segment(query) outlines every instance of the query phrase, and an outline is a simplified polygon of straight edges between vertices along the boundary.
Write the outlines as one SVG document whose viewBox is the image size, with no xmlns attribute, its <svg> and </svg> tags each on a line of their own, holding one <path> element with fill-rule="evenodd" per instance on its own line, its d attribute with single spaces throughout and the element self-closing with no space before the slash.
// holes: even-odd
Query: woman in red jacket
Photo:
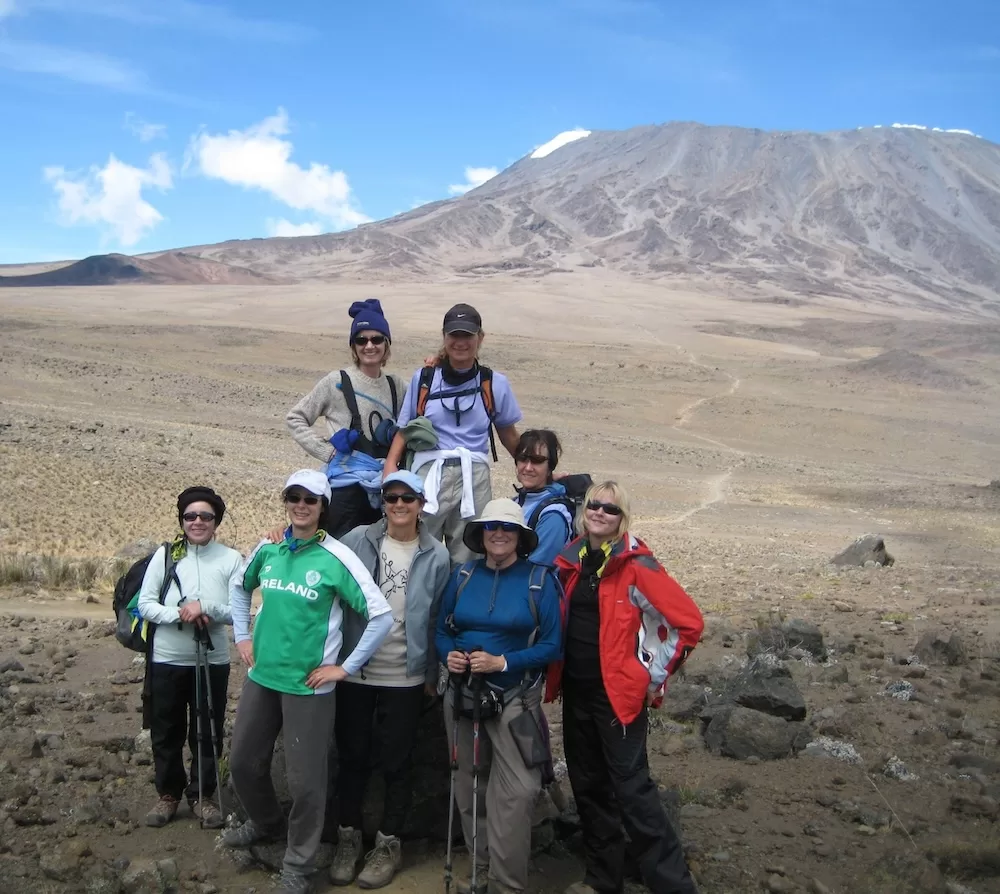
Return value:
<svg viewBox="0 0 1000 894">
<path fill-rule="evenodd" d="M 700 611 L 683 589 L 669 576 L 644 543 L 629 533 L 629 499 L 621 485 L 609 481 L 590 487 L 577 525 L 581 536 L 572 541 L 555 560 L 566 595 L 563 607 L 564 658 L 549 669 L 546 697 L 549 702 L 562 693 L 564 748 L 568 771 L 583 830 L 586 871 L 583 884 L 572 886 L 576 894 L 618 894 L 623 890 L 626 849 L 623 826 L 630 840 L 629 853 L 636 858 L 645 884 L 653 894 L 697 894 L 680 843 L 665 814 L 649 770 L 646 749 L 648 705 L 659 705 L 668 677 L 677 670 L 700 639 L 704 624 Z"/>
</svg>

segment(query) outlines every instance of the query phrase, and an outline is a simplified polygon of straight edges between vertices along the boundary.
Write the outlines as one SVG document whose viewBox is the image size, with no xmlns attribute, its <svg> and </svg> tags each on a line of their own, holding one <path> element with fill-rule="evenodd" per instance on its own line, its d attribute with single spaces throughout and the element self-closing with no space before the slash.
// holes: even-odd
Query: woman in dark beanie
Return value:
<svg viewBox="0 0 1000 894">
<path fill-rule="evenodd" d="M 215 533 L 227 510 L 223 499 L 210 487 L 198 486 L 185 489 L 177 499 L 178 521 L 183 531 L 169 546 L 174 563 L 171 583 L 161 602 L 160 595 L 166 567 L 165 548 L 161 547 L 150 560 L 142 582 L 138 602 L 139 616 L 156 625 L 150 665 L 150 727 L 158 800 L 146 817 L 147 826 L 162 827 L 173 818 L 184 795 L 205 828 L 220 828 L 224 821 L 218 806 L 211 801 L 216 781 L 205 686 L 202 679 L 202 704 L 203 742 L 200 756 L 197 747 L 197 710 L 195 694 L 196 652 L 195 625 L 205 628 L 214 648 L 206 653 L 214 714 L 215 738 L 221 750 L 229 672 L 229 638 L 225 625 L 232 623 L 229 601 L 230 586 L 238 580 L 243 558 L 238 552 L 215 541 Z M 190 776 L 185 773 L 183 751 L 186 739 L 191 752 Z M 198 804 L 199 776 L 204 803 Z"/>
<path fill-rule="evenodd" d="M 378 299 L 371 298 L 351 304 L 349 311 L 352 321 L 349 339 L 355 370 L 336 370 L 325 377 L 287 413 L 286 423 L 293 437 L 309 454 L 324 463 L 356 451 L 378 459 L 385 459 L 395 430 L 395 423 L 407 387 L 399 377 L 385 373 L 384 368 L 390 357 L 391 333 Z M 327 514 L 321 526 L 337 538 L 360 525 L 373 523 L 381 518 L 377 486 L 373 488 L 374 503 L 363 486 L 348 478 L 345 485 L 332 478 L 333 494 Z M 320 417 L 325 417 L 330 433 L 323 437 L 312 428 Z"/>
</svg>

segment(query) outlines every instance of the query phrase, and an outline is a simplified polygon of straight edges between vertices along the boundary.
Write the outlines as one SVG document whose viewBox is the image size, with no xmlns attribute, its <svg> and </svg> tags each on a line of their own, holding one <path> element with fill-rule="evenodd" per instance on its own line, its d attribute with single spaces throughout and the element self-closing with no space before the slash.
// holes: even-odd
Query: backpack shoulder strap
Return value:
<svg viewBox="0 0 1000 894">
<path fill-rule="evenodd" d="M 347 371 L 342 369 L 340 372 L 341 378 L 340 386 L 348 409 L 351 415 L 351 429 L 363 433 L 361 418 L 356 396 L 351 379 Z"/>
<path fill-rule="evenodd" d="M 470 579 L 476 565 L 476 561 L 471 561 L 463 564 L 459 569 L 459 576 L 460 578 L 456 592 L 455 601 L 455 607 L 457 607 L 458 602 L 463 591 L 466 585 Z"/>
<path fill-rule="evenodd" d="M 172 556 L 172 543 L 168 541 L 163 543 L 165 555 L 164 562 L 164 575 L 159 594 L 159 603 L 163 604 L 172 582 L 176 582 L 179 592 L 180 590 L 180 582 L 176 572 L 176 563 Z"/>
<path fill-rule="evenodd" d="M 388 386 L 390 391 L 391 403 L 392 407 L 393 421 L 399 418 L 399 408 L 397 387 L 394 377 L 391 375 L 387 375 Z"/>
<path fill-rule="evenodd" d="M 425 367 L 421 369 L 418 381 L 418 390 L 416 406 L 416 416 L 424 416 L 436 367 Z"/>
<path fill-rule="evenodd" d="M 480 384 L 479 389 L 489 421 L 489 438 L 492 457 L 494 462 L 498 462 L 498 457 L 494 433 L 496 414 L 496 409 L 493 388 L 493 372 L 491 368 L 484 366 L 479 366 Z"/>
<path fill-rule="evenodd" d="M 549 568 L 543 565 L 534 565 L 529 576 L 529 604 L 534 624 L 534 629 L 529 639 L 528 646 L 533 645 L 540 630 L 540 618 L 538 608 L 538 598 L 544 587 Z"/>
</svg>

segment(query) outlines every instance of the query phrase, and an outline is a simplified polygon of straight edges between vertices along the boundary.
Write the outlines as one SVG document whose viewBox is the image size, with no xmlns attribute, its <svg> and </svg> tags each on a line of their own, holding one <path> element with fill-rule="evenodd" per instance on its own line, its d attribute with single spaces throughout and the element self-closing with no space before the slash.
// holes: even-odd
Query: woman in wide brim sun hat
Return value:
<svg viewBox="0 0 1000 894">
<path fill-rule="evenodd" d="M 468 523 L 463 534 L 463 541 L 468 550 L 478 555 L 484 554 L 484 532 L 488 524 L 504 524 L 515 525 L 520 527 L 517 550 L 518 557 L 524 558 L 530 555 L 538 545 L 538 535 L 525 524 L 522 510 L 515 502 L 505 499 L 496 499 L 487 504 L 479 518 Z"/>
</svg>

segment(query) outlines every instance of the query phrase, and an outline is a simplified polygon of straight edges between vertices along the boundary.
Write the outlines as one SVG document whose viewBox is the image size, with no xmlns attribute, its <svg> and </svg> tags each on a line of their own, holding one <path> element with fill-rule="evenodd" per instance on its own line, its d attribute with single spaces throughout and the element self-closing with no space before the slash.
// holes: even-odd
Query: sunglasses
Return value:
<svg viewBox="0 0 1000 894">
<path fill-rule="evenodd" d="M 205 511 L 201 512 L 187 512 L 182 515 L 183 522 L 193 522 L 197 520 L 200 520 L 204 522 L 210 522 L 215 520 L 217 516 L 213 513 Z"/>
<path fill-rule="evenodd" d="M 612 503 L 603 502 L 595 500 L 592 500 L 586 503 L 586 508 L 591 511 L 596 511 L 601 510 L 605 513 L 612 516 L 620 516 L 623 512 L 622 508 Z"/>
<path fill-rule="evenodd" d="M 284 496 L 284 501 L 289 504 L 293 504 L 304 503 L 309 506 L 313 506 L 317 504 L 320 498 L 314 495 L 288 494 Z"/>
<path fill-rule="evenodd" d="M 516 457 L 516 462 L 526 463 L 530 463 L 534 465 L 546 465 L 550 459 L 546 456 L 537 454 L 523 453 L 519 453 Z"/>
<path fill-rule="evenodd" d="M 411 493 L 393 493 L 383 495 L 383 500 L 386 504 L 393 505 L 401 501 L 405 504 L 412 504 L 418 500 L 418 495 Z"/>
<path fill-rule="evenodd" d="M 370 343 L 375 346 L 379 346 L 385 343 L 386 339 L 385 335 L 378 335 L 370 336 L 358 335 L 353 338 L 353 343 L 358 346 L 364 346 Z"/>
<path fill-rule="evenodd" d="M 522 530 L 520 525 L 510 522 L 491 522 L 483 522 L 483 529 L 487 532 L 492 532 L 501 531 L 507 533 L 519 532 Z"/>
</svg>

